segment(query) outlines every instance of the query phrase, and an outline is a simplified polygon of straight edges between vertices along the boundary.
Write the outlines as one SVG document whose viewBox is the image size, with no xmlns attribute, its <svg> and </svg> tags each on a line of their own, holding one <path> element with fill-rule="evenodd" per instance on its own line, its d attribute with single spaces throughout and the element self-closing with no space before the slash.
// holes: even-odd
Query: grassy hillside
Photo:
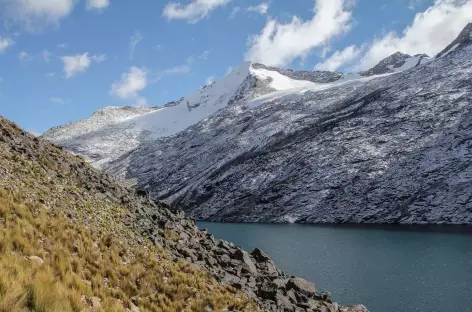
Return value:
<svg viewBox="0 0 472 312">
<path fill-rule="evenodd" d="M 146 199 L 135 195 L 106 176 L 90 167 L 81 159 L 66 153 L 52 145 L 24 132 L 13 124 L 0 117 L 0 312 L 35 311 L 204 311 L 208 308 L 214 311 L 234 310 L 243 311 L 257 311 L 257 305 L 230 287 L 220 285 L 205 272 L 191 264 L 176 259 L 163 247 L 153 244 L 137 232 L 132 226 L 136 219 L 136 214 L 145 204 Z M 171 230 L 161 230 L 168 241 L 177 239 Z"/>
</svg>

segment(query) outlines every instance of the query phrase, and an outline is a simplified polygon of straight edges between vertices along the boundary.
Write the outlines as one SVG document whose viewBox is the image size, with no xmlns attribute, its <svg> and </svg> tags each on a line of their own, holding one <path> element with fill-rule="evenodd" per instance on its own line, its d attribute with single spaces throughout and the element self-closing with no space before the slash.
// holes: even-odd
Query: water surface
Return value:
<svg viewBox="0 0 472 312">
<path fill-rule="evenodd" d="M 472 312 L 472 233 L 470 228 L 444 227 L 423 228 L 415 227 L 345 227 L 304 225 L 248 224 L 235 224 L 198 222 L 199 227 L 209 229 L 215 236 L 232 242 L 250 251 L 257 246 L 269 253 L 279 268 L 288 273 L 314 281 L 318 289 L 331 291 L 333 299 L 343 304 L 363 303 L 373 312 L 436 312 L 457 311 Z"/>
</svg>

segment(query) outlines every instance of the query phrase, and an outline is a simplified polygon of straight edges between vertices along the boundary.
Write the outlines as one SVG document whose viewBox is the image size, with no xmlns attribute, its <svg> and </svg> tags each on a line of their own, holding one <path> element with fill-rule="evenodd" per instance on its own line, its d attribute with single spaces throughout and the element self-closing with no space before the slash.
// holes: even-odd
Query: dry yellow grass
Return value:
<svg viewBox="0 0 472 312">
<path fill-rule="evenodd" d="M 239 310 L 255 310 L 255 306 L 239 294 L 229 289 L 218 285 L 205 273 L 183 262 L 173 262 L 168 259 L 165 252 L 147 243 L 141 244 L 130 242 L 127 238 L 96 231 L 91 227 L 87 228 L 60 215 L 49 215 L 41 205 L 25 205 L 18 201 L 18 197 L 3 190 L 0 193 L 0 312 L 28 311 L 45 312 L 89 311 L 90 307 L 83 301 L 83 296 L 101 298 L 102 311 L 124 311 L 129 308 L 132 297 L 142 311 L 203 311 L 207 307 L 211 307 L 216 311 L 222 311 L 227 307 Z M 45 263 L 40 264 L 34 257 L 40 257 Z"/>
</svg>

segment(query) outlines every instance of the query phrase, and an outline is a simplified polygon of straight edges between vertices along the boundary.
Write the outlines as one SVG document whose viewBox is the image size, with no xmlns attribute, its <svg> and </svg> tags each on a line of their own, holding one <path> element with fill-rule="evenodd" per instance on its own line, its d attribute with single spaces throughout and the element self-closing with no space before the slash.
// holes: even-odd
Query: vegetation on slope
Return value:
<svg viewBox="0 0 472 312">
<path fill-rule="evenodd" d="M 208 274 L 188 263 L 174 260 L 165 249 L 156 246 L 138 234 L 129 226 L 133 221 L 133 212 L 135 199 L 120 186 L 103 174 L 91 168 L 80 159 L 24 132 L 13 124 L 0 117 L 0 312 L 29 311 L 135 311 L 203 311 L 208 308 L 214 311 L 232 310 L 245 311 L 254 311 L 258 309 L 253 302 L 231 288 L 217 284 Z"/>
</svg>

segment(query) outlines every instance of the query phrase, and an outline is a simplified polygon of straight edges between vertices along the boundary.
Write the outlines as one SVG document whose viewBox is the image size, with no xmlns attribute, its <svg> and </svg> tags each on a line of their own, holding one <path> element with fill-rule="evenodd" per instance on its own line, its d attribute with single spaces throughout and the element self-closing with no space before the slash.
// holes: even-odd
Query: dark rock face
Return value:
<svg viewBox="0 0 472 312">
<path fill-rule="evenodd" d="M 470 197 L 472 176 L 471 132 L 472 46 L 467 46 L 447 57 L 439 58 L 408 71 L 372 80 L 364 84 L 352 85 L 315 92 L 307 92 L 295 98 L 279 98 L 253 109 L 244 109 L 244 103 L 236 103 L 194 126 L 170 138 L 164 138 L 145 144 L 106 168 L 109 172 L 137 180 L 139 187 L 151 191 L 155 198 L 182 209 L 192 216 L 202 219 L 217 221 L 288 222 L 325 223 L 472 223 L 472 202 Z M 240 112 L 235 113 L 235 107 L 242 107 Z"/>
<path fill-rule="evenodd" d="M 390 73 L 394 71 L 393 69 L 402 67 L 407 59 L 411 58 L 411 56 L 400 52 L 397 52 L 384 59 L 380 62 L 374 67 L 366 71 L 361 73 L 362 76 L 370 76 L 383 74 Z"/>
<path fill-rule="evenodd" d="M 290 69 L 282 69 L 270 66 L 266 66 L 262 64 L 257 64 L 257 63 L 252 65 L 255 68 L 261 68 L 265 69 L 279 72 L 281 74 L 296 80 L 302 80 L 309 81 L 317 83 L 328 83 L 333 82 L 342 78 L 344 74 L 339 72 L 321 71 L 297 71 Z"/>
</svg>

